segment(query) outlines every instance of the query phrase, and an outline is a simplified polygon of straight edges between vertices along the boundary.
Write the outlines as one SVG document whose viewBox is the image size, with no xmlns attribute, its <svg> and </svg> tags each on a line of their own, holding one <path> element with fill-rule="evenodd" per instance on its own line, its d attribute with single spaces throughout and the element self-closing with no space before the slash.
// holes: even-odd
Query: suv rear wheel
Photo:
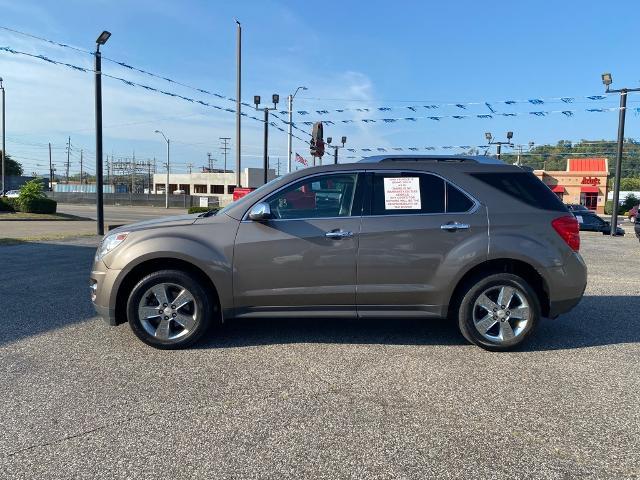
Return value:
<svg viewBox="0 0 640 480">
<path fill-rule="evenodd" d="M 206 292 L 195 278 L 185 272 L 177 270 L 162 270 L 147 275 L 136 284 L 129 297 L 127 305 L 127 314 L 129 323 L 133 331 L 143 342 L 160 349 L 173 349 L 187 347 L 200 339 L 205 334 L 212 322 L 212 309 Z"/>
<path fill-rule="evenodd" d="M 458 311 L 458 321 L 461 332 L 468 341 L 488 350 L 497 351 L 509 350 L 519 345 L 526 340 L 538 324 L 540 316 L 540 305 L 536 294 L 529 284 L 522 278 L 516 275 L 505 273 L 498 273 L 477 279 L 470 283 L 460 303 Z"/>
</svg>

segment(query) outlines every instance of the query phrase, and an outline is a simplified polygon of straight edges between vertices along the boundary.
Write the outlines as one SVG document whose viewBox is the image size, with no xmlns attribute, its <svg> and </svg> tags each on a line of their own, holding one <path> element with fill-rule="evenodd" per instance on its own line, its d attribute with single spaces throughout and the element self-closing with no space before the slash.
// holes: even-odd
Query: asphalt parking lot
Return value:
<svg viewBox="0 0 640 480">
<path fill-rule="evenodd" d="M 231 321 L 199 348 L 175 352 L 154 350 L 137 341 L 127 325 L 109 328 L 94 316 L 86 284 L 96 239 L 0 246 L 2 317 L 0 336 L 0 478 L 328 478 L 639 478 L 640 468 L 640 244 L 629 230 L 625 238 L 610 239 L 599 234 L 582 234 L 582 251 L 589 266 L 589 285 L 583 302 L 572 312 L 556 320 L 545 320 L 525 350 L 503 354 L 490 353 L 465 343 L 455 327 L 447 322 L 388 319 L 377 321 L 313 320 Z"/>
</svg>

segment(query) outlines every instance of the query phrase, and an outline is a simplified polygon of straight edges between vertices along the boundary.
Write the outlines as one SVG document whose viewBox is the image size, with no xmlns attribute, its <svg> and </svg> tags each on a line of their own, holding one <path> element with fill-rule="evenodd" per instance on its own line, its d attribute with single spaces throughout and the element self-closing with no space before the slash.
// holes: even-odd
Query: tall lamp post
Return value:
<svg viewBox="0 0 640 480">
<path fill-rule="evenodd" d="M 95 63 L 94 67 L 95 73 L 95 115 L 96 137 L 96 197 L 97 219 L 97 235 L 104 235 L 104 219 L 103 196 L 103 149 L 102 126 L 102 99 L 101 76 L 101 57 L 100 46 L 105 44 L 112 34 L 107 31 L 103 31 L 99 36 L 96 41 Z"/>
<path fill-rule="evenodd" d="M 514 146 L 511 141 L 513 137 L 513 132 L 508 130 L 507 135 L 507 141 L 494 141 L 491 132 L 485 132 L 485 137 L 489 145 L 496 145 L 496 153 L 497 159 L 501 159 L 501 149 L 502 145 L 505 145 L 513 147 Z"/>
<path fill-rule="evenodd" d="M 273 94 L 272 97 L 273 107 L 266 107 L 259 108 L 259 106 L 262 98 L 258 95 L 254 96 L 254 102 L 256 110 L 264 111 L 264 153 L 263 157 L 264 179 L 264 184 L 268 183 L 268 137 L 269 115 L 269 111 L 277 109 L 277 105 L 279 102 L 279 94 Z"/>
<path fill-rule="evenodd" d="M 332 137 L 327 137 L 327 146 L 328 146 L 334 149 L 334 164 L 338 164 L 338 151 L 340 148 L 344 148 L 347 138 L 346 136 L 341 136 L 341 141 L 342 145 L 331 145 L 332 141 Z"/>
<path fill-rule="evenodd" d="M 293 100 L 299 90 L 307 90 L 307 87 L 303 86 L 299 86 L 291 96 L 291 93 L 288 97 L 288 168 L 287 172 L 290 173 L 292 170 L 292 140 L 293 136 L 292 129 L 293 102 Z"/>
<path fill-rule="evenodd" d="M 165 194 L 165 208 L 168 209 L 169 207 L 169 186 L 170 164 L 170 139 L 167 138 L 163 132 L 159 130 L 155 130 L 155 133 L 161 134 L 167 144 L 167 165 L 166 163 L 167 171 L 166 177 Z"/>
<path fill-rule="evenodd" d="M 236 19 L 235 21 L 237 26 L 236 31 L 236 170 L 235 181 L 236 187 L 241 187 L 241 107 L 241 46 L 242 30 L 241 23 Z"/>
<path fill-rule="evenodd" d="M 640 88 L 633 88 L 611 89 L 612 76 L 609 72 L 602 74 L 602 81 L 606 88 L 606 93 L 620 93 L 620 101 L 619 120 L 617 142 L 617 148 L 613 198 L 613 204 L 610 236 L 616 236 L 618 214 L 622 156 L 623 152 L 624 134 L 626 114 L 626 105 L 628 92 L 635 92 L 640 91 Z"/>
<path fill-rule="evenodd" d="M 3 80 L 0 76 L 0 90 L 2 94 L 2 153 L 1 163 L 2 183 L 0 192 L 5 193 L 5 180 L 6 176 L 5 163 L 6 152 L 5 139 L 5 135 L 6 131 L 5 126 L 5 90 L 3 84 Z"/>
</svg>

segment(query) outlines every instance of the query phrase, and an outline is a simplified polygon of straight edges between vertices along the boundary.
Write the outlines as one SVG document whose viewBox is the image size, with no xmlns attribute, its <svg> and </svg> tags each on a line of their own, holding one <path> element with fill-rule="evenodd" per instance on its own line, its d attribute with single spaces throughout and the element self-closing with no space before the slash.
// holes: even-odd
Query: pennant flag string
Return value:
<svg viewBox="0 0 640 480">
<path fill-rule="evenodd" d="M 323 120 L 323 123 L 328 125 L 361 123 L 370 124 L 389 124 L 399 122 L 414 122 L 421 120 L 439 121 L 443 119 L 454 119 L 459 120 L 472 118 L 491 119 L 501 116 L 509 117 L 522 116 L 528 116 L 545 117 L 552 114 L 561 114 L 567 117 L 572 117 L 577 112 L 583 111 L 591 113 L 601 113 L 619 111 L 621 107 L 575 109 L 571 110 L 556 110 L 546 111 L 542 110 L 525 112 L 498 112 L 486 101 L 485 105 L 492 113 L 484 114 L 439 115 L 377 118 L 358 118 L 335 120 Z M 138 87 L 167 96 L 226 112 L 235 113 L 235 109 L 218 105 L 133 81 L 103 72 L 103 76 L 119 81 L 128 86 Z M 87 68 L 65 62 L 55 60 L 46 56 L 24 52 L 6 46 L 0 47 L 0 51 L 29 57 L 53 64 L 64 66 L 74 70 L 87 73 L 94 72 L 93 68 Z M 292 121 L 291 128 L 301 132 L 310 137 L 310 133 Z M 235 102 L 234 99 L 225 97 L 219 94 L 214 94 L 202 89 L 196 90 L 210 94 L 222 99 Z M 288 126 L 289 122 L 273 112 L 269 113 L 281 123 Z M 265 122 L 261 119 L 242 111 L 242 115 L 256 121 Z M 529 103 L 539 105 L 545 102 L 541 99 L 530 99 Z M 564 103 L 572 103 L 574 99 L 580 97 L 563 97 Z M 601 95 L 588 97 L 593 100 L 601 100 L 608 97 Z M 316 122 L 308 121 L 298 122 L 306 126 L 310 126 Z M 285 130 L 273 122 L 269 123 L 283 133 Z M 318 110 L 319 114 L 324 115 L 329 110 Z M 245 107 L 252 107 L 247 102 L 241 102 Z M 633 108 L 633 112 L 640 113 L 640 108 Z M 371 109 L 355 109 L 361 112 L 368 111 Z M 308 141 L 295 136 L 298 140 L 308 143 Z M 352 111 L 349 109 L 342 109 L 339 111 Z M 396 107 L 384 107 L 390 110 Z M 470 103 L 457 105 L 469 105 Z M 280 114 L 289 112 L 277 112 Z"/>
</svg>

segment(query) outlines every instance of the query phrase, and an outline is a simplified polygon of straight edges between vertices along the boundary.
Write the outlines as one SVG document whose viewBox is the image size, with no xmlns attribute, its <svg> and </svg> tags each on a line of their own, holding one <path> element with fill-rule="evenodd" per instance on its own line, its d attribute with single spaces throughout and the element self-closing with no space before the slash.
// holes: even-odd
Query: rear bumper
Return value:
<svg viewBox="0 0 640 480">
<path fill-rule="evenodd" d="M 562 314 L 567 312 L 573 309 L 582 299 L 583 295 L 581 294 L 580 296 L 575 298 L 562 300 L 551 301 L 550 303 L 549 318 L 555 318 Z"/>
<path fill-rule="evenodd" d="M 547 283 L 549 290 L 549 317 L 554 318 L 573 309 L 579 303 L 583 296 L 587 285 L 587 266 L 579 253 L 573 253 L 567 260 L 562 267 L 556 267 L 548 269 L 546 273 Z"/>
</svg>

